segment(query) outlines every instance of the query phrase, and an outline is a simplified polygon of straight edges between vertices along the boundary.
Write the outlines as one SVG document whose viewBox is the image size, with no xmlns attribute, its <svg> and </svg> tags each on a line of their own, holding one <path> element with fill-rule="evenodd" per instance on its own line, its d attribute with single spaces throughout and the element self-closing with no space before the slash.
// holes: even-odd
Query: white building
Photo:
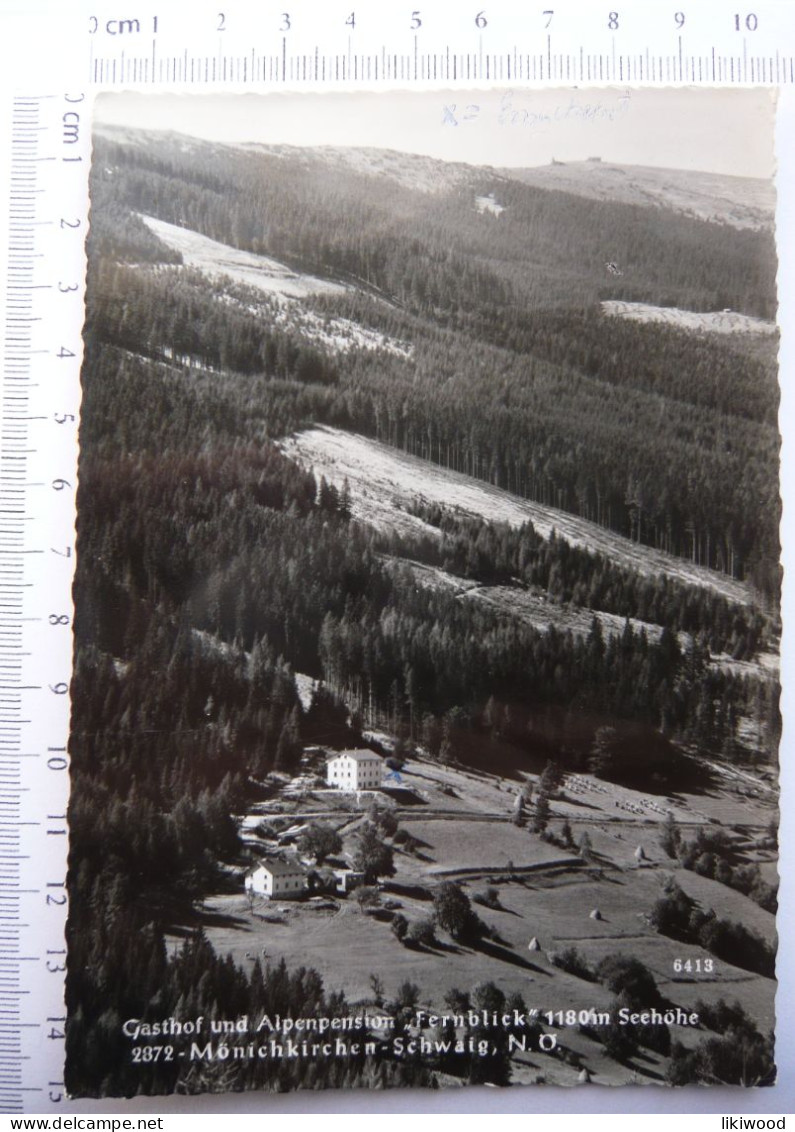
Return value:
<svg viewBox="0 0 795 1132">
<path fill-rule="evenodd" d="M 334 868 L 333 872 L 335 879 L 335 888 L 338 893 L 346 895 L 360 885 L 364 883 L 364 873 L 346 868 Z"/>
<path fill-rule="evenodd" d="M 248 870 L 245 877 L 245 888 L 247 893 L 277 899 L 294 899 L 303 895 L 306 890 L 306 879 L 304 869 L 297 861 L 274 860 L 262 860 Z"/>
<path fill-rule="evenodd" d="M 383 781 L 385 761 L 383 757 L 369 750 L 347 750 L 329 759 L 327 766 L 327 784 L 340 789 L 354 791 L 379 788 Z"/>
</svg>

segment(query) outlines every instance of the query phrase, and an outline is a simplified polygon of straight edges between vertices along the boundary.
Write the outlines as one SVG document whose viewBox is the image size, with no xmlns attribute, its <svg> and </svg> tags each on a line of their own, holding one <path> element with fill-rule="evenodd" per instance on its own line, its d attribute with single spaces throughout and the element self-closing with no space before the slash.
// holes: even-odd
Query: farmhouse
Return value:
<svg viewBox="0 0 795 1132">
<path fill-rule="evenodd" d="M 306 879 L 304 870 L 298 862 L 273 859 L 261 861 L 249 868 L 245 877 L 245 889 L 248 894 L 264 896 L 269 898 L 292 899 L 302 896 L 306 890 Z"/>
<path fill-rule="evenodd" d="M 343 751 L 329 759 L 327 766 L 327 784 L 340 789 L 354 791 L 366 789 L 376 789 L 382 785 L 385 759 L 368 749 Z"/>
</svg>

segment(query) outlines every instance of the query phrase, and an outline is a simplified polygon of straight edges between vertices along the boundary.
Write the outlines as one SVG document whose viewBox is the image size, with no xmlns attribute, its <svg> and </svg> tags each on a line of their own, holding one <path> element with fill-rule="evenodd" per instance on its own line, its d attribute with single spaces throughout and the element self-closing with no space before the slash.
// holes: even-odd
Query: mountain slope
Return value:
<svg viewBox="0 0 795 1132">
<path fill-rule="evenodd" d="M 721 574 L 619 537 L 592 523 L 551 507 L 542 506 L 461 474 L 444 469 L 371 440 L 330 428 L 318 428 L 297 434 L 281 444 L 284 453 L 341 489 L 347 483 L 350 490 L 353 517 L 386 532 L 393 530 L 428 536 L 429 527 L 410 511 L 418 499 L 427 504 L 436 504 L 463 515 L 477 516 L 489 522 L 504 522 L 517 527 L 529 521 L 542 537 L 548 539 L 553 531 L 572 546 L 578 546 L 609 556 L 612 561 L 649 577 L 661 574 L 684 584 L 702 587 L 740 604 L 750 604 L 753 597 L 748 587 Z"/>
<path fill-rule="evenodd" d="M 704 310 L 731 308 L 750 315 L 770 318 L 775 310 L 774 248 L 768 233 L 736 229 L 730 242 L 721 228 L 670 209 L 649 208 L 648 193 L 572 195 L 571 184 L 526 184 L 516 175 L 413 155 L 361 149 L 226 146 L 151 132 L 110 130 L 97 135 L 99 173 L 139 211 L 239 248 L 300 265 L 308 274 L 354 276 L 406 303 L 430 302 L 436 312 L 479 306 L 568 306 L 612 298 Z M 659 199 L 667 190 L 668 171 L 655 171 Z M 720 178 L 718 193 L 732 200 L 731 178 Z M 610 275 L 605 264 L 614 261 L 622 265 L 623 276 Z M 544 181 L 549 170 L 529 171 Z M 680 189 L 688 201 L 696 191 Z"/>
<path fill-rule="evenodd" d="M 542 189 L 562 191 L 591 199 L 666 209 L 684 216 L 715 223 L 725 224 L 738 229 L 770 229 L 774 223 L 775 193 L 772 184 L 766 181 L 697 171 L 614 164 L 598 160 L 582 162 L 555 163 L 539 167 L 499 170 L 502 175 Z"/>
<path fill-rule="evenodd" d="M 657 206 L 581 196 L 522 183 L 490 169 L 449 165 L 429 158 L 367 150 L 227 146 L 152 132 L 112 131 L 96 138 L 94 231 L 123 263 L 184 261 L 176 288 L 155 273 L 137 282 L 119 268 L 96 302 L 126 309 L 119 346 L 140 351 L 137 308 L 157 307 L 146 333 L 159 357 L 158 340 L 180 339 L 179 357 L 293 383 L 289 412 L 272 429 L 317 423 L 339 426 L 598 524 L 615 533 L 754 583 L 773 598 L 778 589 L 777 390 L 774 335 L 702 334 L 723 325 L 729 307 L 739 327 L 747 319 L 772 319 L 776 306 L 774 249 L 770 231 L 706 223 Z M 603 309 L 650 313 L 664 323 L 605 317 Z M 234 297 L 218 277 L 223 271 L 237 277 Z M 284 318 L 288 297 L 296 317 Z"/>
</svg>

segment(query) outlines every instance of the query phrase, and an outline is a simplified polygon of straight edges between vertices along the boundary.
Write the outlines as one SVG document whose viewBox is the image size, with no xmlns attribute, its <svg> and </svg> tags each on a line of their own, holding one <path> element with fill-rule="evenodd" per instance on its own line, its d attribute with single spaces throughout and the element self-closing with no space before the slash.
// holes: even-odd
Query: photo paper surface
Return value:
<svg viewBox="0 0 795 1132">
<path fill-rule="evenodd" d="M 73 1097 L 295 1089 L 619 1084 L 760 1086 L 774 1084 L 780 622 L 779 463 L 773 100 L 769 92 L 611 89 L 301 96 L 100 96 L 95 111 L 81 431 L 71 765 L 66 1087 Z"/>
</svg>

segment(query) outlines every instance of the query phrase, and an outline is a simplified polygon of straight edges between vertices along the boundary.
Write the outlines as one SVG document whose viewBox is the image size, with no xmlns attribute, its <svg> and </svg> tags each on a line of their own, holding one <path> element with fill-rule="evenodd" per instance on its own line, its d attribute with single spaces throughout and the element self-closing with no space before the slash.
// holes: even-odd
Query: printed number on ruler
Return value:
<svg viewBox="0 0 795 1132">
<path fill-rule="evenodd" d="M 229 3 L 192 9 L 190 29 L 177 11 L 156 10 L 131 18 L 96 12 L 88 20 L 91 84 L 112 89 L 121 84 L 211 86 L 248 85 L 288 87 L 397 83 L 536 82 L 599 82 L 771 84 L 792 83 L 795 36 L 795 6 L 770 3 L 735 11 L 658 2 L 602 5 L 591 0 L 518 9 L 510 0 L 494 0 L 466 5 L 426 1 L 420 6 L 376 6 L 369 2 L 320 3 L 315 0 L 259 6 Z"/>
</svg>

